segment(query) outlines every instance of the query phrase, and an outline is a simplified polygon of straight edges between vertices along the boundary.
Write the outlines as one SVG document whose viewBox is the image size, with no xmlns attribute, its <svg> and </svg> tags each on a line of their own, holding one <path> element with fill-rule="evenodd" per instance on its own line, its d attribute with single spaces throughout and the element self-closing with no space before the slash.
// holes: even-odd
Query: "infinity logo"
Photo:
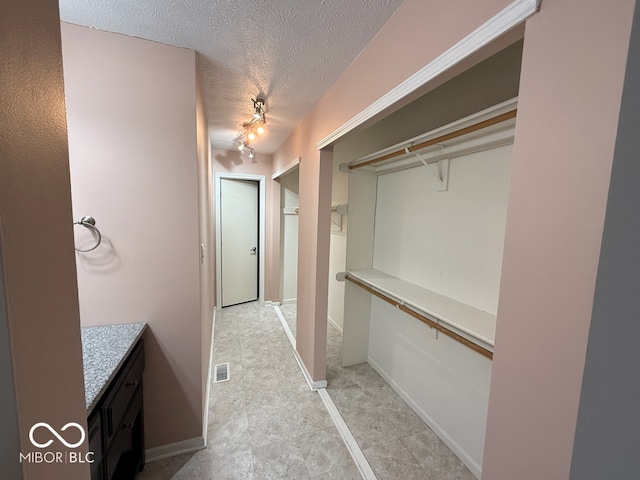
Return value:
<svg viewBox="0 0 640 480">
<path fill-rule="evenodd" d="M 35 441 L 33 436 L 36 429 L 40 427 L 43 427 L 47 429 L 64 445 L 68 448 L 75 448 L 79 446 L 84 442 L 86 434 L 82 426 L 74 422 L 70 422 L 64 425 L 60 430 L 63 432 L 72 426 L 76 428 L 81 432 L 81 437 L 78 442 L 73 444 L 66 442 L 64 438 L 55 431 L 48 423 L 42 422 L 38 422 L 31 427 L 29 434 L 29 439 L 34 446 L 38 448 L 45 448 L 53 443 L 53 439 L 48 440 L 47 442 L 42 444 Z"/>
</svg>

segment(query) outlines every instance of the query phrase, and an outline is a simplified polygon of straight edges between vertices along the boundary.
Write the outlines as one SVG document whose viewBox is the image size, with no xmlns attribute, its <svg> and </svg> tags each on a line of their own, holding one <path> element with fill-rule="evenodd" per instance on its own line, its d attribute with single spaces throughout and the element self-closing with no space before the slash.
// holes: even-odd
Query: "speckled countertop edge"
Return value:
<svg viewBox="0 0 640 480">
<path fill-rule="evenodd" d="M 85 398 L 88 416 L 93 410 L 129 354 L 147 328 L 147 323 L 134 323 L 132 324 L 124 324 L 81 328 L 83 359 L 85 391 Z"/>
</svg>

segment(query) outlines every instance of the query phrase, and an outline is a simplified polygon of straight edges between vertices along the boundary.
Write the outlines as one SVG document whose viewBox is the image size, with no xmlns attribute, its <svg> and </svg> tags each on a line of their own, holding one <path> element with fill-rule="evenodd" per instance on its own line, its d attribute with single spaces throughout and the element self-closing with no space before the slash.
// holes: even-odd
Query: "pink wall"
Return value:
<svg viewBox="0 0 640 480">
<path fill-rule="evenodd" d="M 145 409 L 146 448 L 151 448 L 202 436 L 203 391 L 201 315 L 199 198 L 196 102 L 196 65 L 193 51 L 63 23 L 62 30 L 74 219 L 88 214 L 94 216 L 103 235 L 103 244 L 93 252 L 77 255 L 81 321 L 84 326 L 146 321 L 150 328 L 146 336 Z"/>
<path fill-rule="evenodd" d="M 68 422 L 76 422 L 86 427 L 86 407 L 84 399 L 80 326 L 74 257 L 68 156 L 58 10 L 56 2 L 8 0 L 0 3 L 0 48 L 2 52 L 0 116 L 0 251 L 5 290 L 6 314 L 12 357 L 13 377 L 16 395 L 21 452 L 26 453 L 36 450 L 29 441 L 29 430 L 36 422 L 45 421 L 58 429 Z M 23 479 L 60 478 L 79 480 L 88 478 L 88 465 L 22 463 Z M 15 456 L 11 467 L 3 466 L 3 474 L 10 476 L 19 459 Z"/>
<path fill-rule="evenodd" d="M 599 2 L 567 1 L 543 2 L 542 10 L 527 22 L 514 150 L 492 382 L 486 441 L 483 479 L 568 479 L 569 473 L 605 212 L 634 2 L 630 0 L 616 2 L 616 8 Z"/>
<path fill-rule="evenodd" d="M 568 477 L 607 192 L 632 13 L 633 0 L 624 0 L 612 5 L 574 0 L 543 1 L 542 10 L 527 23 L 512 185 L 506 239 L 495 358 L 483 478 L 493 480 L 530 479 L 564 479 Z M 279 169 L 295 156 L 302 156 L 300 172 L 300 243 L 304 248 L 300 255 L 298 330 L 305 335 L 297 348 L 316 381 L 324 378 L 323 339 L 316 326 L 326 321 L 326 280 L 322 258 L 314 263 L 306 258 L 326 251 L 330 235 L 321 235 L 326 206 L 323 197 L 330 187 L 322 172 L 322 158 L 315 144 L 506 6 L 508 1 L 476 2 L 469 0 L 428 2 L 407 0 L 274 155 L 274 169 Z"/>
<path fill-rule="evenodd" d="M 256 153 L 255 158 L 250 160 L 247 156 L 241 156 L 237 150 L 212 149 L 211 154 L 213 175 L 217 172 L 257 175 L 265 175 L 266 190 L 265 249 L 265 272 L 264 301 L 279 301 L 280 291 L 279 274 L 280 267 L 278 238 L 275 232 L 279 235 L 279 225 L 280 185 L 271 179 L 273 171 L 273 161 L 271 155 Z M 214 194 L 214 213 L 215 211 L 215 192 Z M 213 271 L 215 271 L 215 253 Z"/>
<path fill-rule="evenodd" d="M 329 258 L 316 255 L 329 250 L 330 234 L 330 199 L 332 156 L 327 152 L 322 163 L 315 144 L 367 107 L 483 23 L 509 3 L 505 0 L 494 0 L 482 2 L 438 0 L 434 3 L 420 0 L 407 0 L 396 12 L 348 68 L 286 141 L 274 154 L 274 170 L 278 170 L 298 156 L 302 157 L 300 169 L 299 265 L 298 290 L 297 348 L 314 381 L 325 379 L 325 335 L 317 325 L 327 320 Z"/>
</svg>

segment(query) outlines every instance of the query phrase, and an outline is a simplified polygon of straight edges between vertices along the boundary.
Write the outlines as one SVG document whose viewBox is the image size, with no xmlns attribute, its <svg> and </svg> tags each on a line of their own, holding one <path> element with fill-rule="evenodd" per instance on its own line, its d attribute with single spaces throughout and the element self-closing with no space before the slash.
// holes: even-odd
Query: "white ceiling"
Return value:
<svg viewBox="0 0 640 480">
<path fill-rule="evenodd" d="M 250 98 L 260 96 L 266 98 L 267 134 L 255 142 L 256 152 L 271 153 L 276 150 L 404 0 L 104 0 L 59 0 L 62 21 L 192 49 L 198 52 L 198 58 L 205 86 L 206 105 L 213 148 L 231 149 L 242 123 L 250 120 L 253 110 Z"/>
</svg>

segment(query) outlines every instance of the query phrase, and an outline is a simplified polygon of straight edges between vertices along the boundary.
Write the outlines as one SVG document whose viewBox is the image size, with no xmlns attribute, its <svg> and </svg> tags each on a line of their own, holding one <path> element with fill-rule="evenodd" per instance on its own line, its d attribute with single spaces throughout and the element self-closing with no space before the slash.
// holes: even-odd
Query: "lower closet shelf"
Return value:
<svg viewBox="0 0 640 480">
<path fill-rule="evenodd" d="M 493 315 L 385 273 L 374 269 L 361 269 L 346 272 L 345 279 L 369 291 L 373 294 L 392 304 L 406 313 L 415 317 L 444 334 L 449 336 L 489 358 L 493 358 L 496 317 Z"/>
</svg>

